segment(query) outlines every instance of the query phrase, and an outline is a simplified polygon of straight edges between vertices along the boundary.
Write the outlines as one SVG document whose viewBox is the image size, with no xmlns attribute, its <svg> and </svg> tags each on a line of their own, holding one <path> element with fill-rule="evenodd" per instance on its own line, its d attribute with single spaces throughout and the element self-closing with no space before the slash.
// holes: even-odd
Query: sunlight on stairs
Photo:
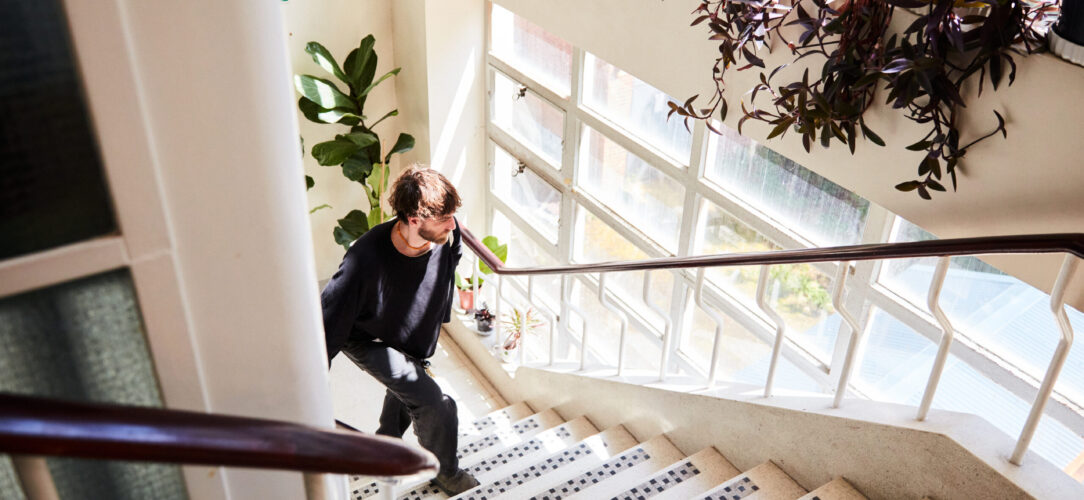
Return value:
<svg viewBox="0 0 1084 500">
<path fill-rule="evenodd" d="M 767 500 L 853 500 L 866 498 L 841 477 L 808 492 L 770 460 L 741 473 L 715 448 L 706 448 L 686 457 L 664 435 L 639 443 L 622 425 L 599 431 L 584 416 L 565 422 L 552 409 L 535 413 L 523 402 L 493 412 L 479 419 L 461 424 L 459 454 L 461 467 L 471 472 L 481 482 L 480 486 L 453 498 L 468 500 L 517 499 L 543 500 L 586 499 L 638 500 L 642 499 Z M 397 486 L 394 496 L 401 500 L 442 499 L 449 498 L 426 481 Z M 356 500 L 379 498 L 379 485 L 367 478 L 353 477 L 351 481 L 351 499 Z"/>
</svg>

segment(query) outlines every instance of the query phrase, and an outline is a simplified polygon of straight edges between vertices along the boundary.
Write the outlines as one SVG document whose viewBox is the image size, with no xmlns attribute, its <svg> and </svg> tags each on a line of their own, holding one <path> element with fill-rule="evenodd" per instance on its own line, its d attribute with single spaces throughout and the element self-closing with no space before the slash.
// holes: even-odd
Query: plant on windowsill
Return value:
<svg viewBox="0 0 1084 500">
<path fill-rule="evenodd" d="M 378 57 L 374 49 L 375 39 L 369 34 L 347 56 L 341 68 L 325 47 L 316 42 L 308 42 L 305 50 L 318 65 L 346 85 L 348 92 L 344 93 L 332 81 L 309 75 L 294 75 L 295 88 L 301 95 L 297 105 L 307 119 L 316 123 L 346 125 L 350 130 L 344 134 L 337 134 L 333 140 L 319 143 L 311 147 L 311 154 L 321 166 L 340 166 L 345 177 L 362 185 L 366 192 L 370 207 L 368 214 L 356 208 L 340 219 L 332 234 L 336 242 L 345 248 L 372 227 L 391 217 L 381 209 L 380 199 L 387 188 L 389 163 L 393 155 L 406 152 L 414 148 L 415 140 L 410 134 L 400 133 L 394 145 L 385 153 L 379 136 L 373 129 L 386 118 L 399 115 L 396 108 L 369 123 L 363 111 L 367 97 L 381 82 L 399 73 L 401 68 L 395 68 L 374 81 Z M 307 189 L 311 189 L 314 182 L 310 176 L 306 176 Z"/>
<path fill-rule="evenodd" d="M 769 69 L 756 50 L 766 45 L 770 51 L 775 38 L 791 53 L 791 64 L 811 56 L 824 60 L 818 77 L 808 69 L 797 79 L 780 76 L 787 63 L 760 73 L 759 83 L 752 88 L 748 102 L 742 102 L 738 130 L 749 119 L 772 125 L 768 139 L 784 136 L 789 130 L 800 134 L 807 153 L 818 140 L 827 149 L 833 140 L 846 144 L 853 155 L 860 136 L 881 147 L 886 144 L 865 122 L 864 114 L 877 100 L 881 83 L 887 92 L 884 100 L 908 119 L 928 128 L 926 135 L 906 148 L 922 154 L 916 179 L 895 185 L 899 191 L 916 191 L 921 198 L 931 200 L 931 191 L 947 191 L 940 181 L 946 173 L 956 191 L 958 167 L 970 147 L 998 133 L 1006 137 L 1005 120 L 995 110 L 996 128 L 968 142 L 961 135 L 959 110 L 966 106 L 964 85 L 977 76 L 980 96 L 986 79 L 996 91 L 1006 78 L 1009 85 L 1015 80 L 1017 67 L 1012 54 L 1028 54 L 1043 50 L 1045 31 L 1057 13 L 1056 3 L 1031 3 L 1021 0 L 842 0 L 829 4 L 827 0 L 703 0 L 694 11 L 693 27 L 706 22 L 711 32 L 709 39 L 718 41 L 720 54 L 713 68 L 715 91 L 705 108 L 695 107 L 696 95 L 682 103 L 670 102 L 670 115 L 683 116 L 687 128 L 691 119 L 704 120 L 708 128 L 717 133 L 711 119 L 725 120 L 728 110 L 725 79 L 728 70 Z M 902 34 L 888 34 L 888 27 L 896 8 L 912 9 L 918 16 Z M 982 6 L 986 13 L 974 14 L 959 9 Z M 757 102 L 758 95 L 766 97 L 767 102 Z"/>
<path fill-rule="evenodd" d="M 1084 0 L 1062 0 L 1061 11 L 1058 21 L 1049 32 L 1051 49 L 1059 56 L 1078 65 L 1084 66 Z"/>
<path fill-rule="evenodd" d="M 524 337 L 540 328 L 544 323 L 537 317 L 537 313 L 530 307 L 523 309 L 516 307 L 506 317 L 502 323 L 507 333 L 504 340 L 496 347 L 499 357 L 502 362 L 508 363 L 513 361 Z"/>
<path fill-rule="evenodd" d="M 485 302 L 483 302 L 481 308 L 474 311 L 474 317 L 478 333 L 482 335 L 491 335 L 493 324 L 494 315 L 489 310 Z"/>
<path fill-rule="evenodd" d="M 474 296 L 473 275 L 463 278 L 457 270 L 455 276 L 455 284 L 459 298 L 460 308 L 468 313 L 473 309 L 474 301 Z M 493 252 L 502 263 L 506 262 L 508 251 L 508 245 L 500 243 L 497 237 L 491 235 L 483 238 L 482 243 L 492 252 Z M 481 274 L 488 275 L 493 273 L 493 270 L 483 262 L 479 262 L 479 270 Z M 480 290 L 485 281 L 481 276 L 478 276 L 478 290 Z"/>
</svg>

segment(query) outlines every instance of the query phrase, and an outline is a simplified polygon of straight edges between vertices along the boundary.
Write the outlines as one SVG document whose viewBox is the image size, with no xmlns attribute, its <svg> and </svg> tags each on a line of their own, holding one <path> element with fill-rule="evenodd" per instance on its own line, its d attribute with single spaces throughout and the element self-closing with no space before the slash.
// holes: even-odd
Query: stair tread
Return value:
<svg viewBox="0 0 1084 500">
<path fill-rule="evenodd" d="M 563 500 L 567 499 L 590 500 L 601 498 L 609 498 L 625 489 L 628 484 L 632 484 L 666 467 L 685 455 L 664 436 L 659 436 L 641 444 L 630 448 L 603 464 L 564 482 L 545 488 L 533 497 L 534 500 Z"/>
<path fill-rule="evenodd" d="M 459 430 L 459 438 L 461 443 L 466 439 L 474 439 L 478 437 L 487 435 L 492 429 L 502 424 L 507 425 L 519 420 L 526 418 L 535 413 L 526 403 L 520 402 L 494 411 L 469 423 L 461 424 Z"/>
<path fill-rule="evenodd" d="M 837 477 L 831 481 L 815 489 L 806 495 L 798 500 L 867 500 L 867 498 L 842 477 Z"/>
<path fill-rule="evenodd" d="M 607 460 L 614 455 L 637 444 L 635 439 L 621 425 L 598 433 L 570 446 L 565 449 L 539 459 L 533 464 L 493 481 L 484 482 L 478 487 L 455 497 L 464 500 L 491 500 L 495 498 L 525 498 L 533 488 L 524 488 L 523 484 L 532 484 L 540 478 L 550 483 L 561 482 Z"/>
<path fill-rule="evenodd" d="M 597 429 L 583 416 L 543 431 L 519 444 L 501 450 L 497 453 L 480 459 L 471 464 L 461 463 L 461 467 L 469 471 L 483 484 L 519 471 L 533 464 L 539 459 L 545 457 L 598 433 Z M 401 493 L 396 497 L 403 500 L 440 499 L 448 497 L 427 482 L 405 489 L 405 493 Z"/>
<path fill-rule="evenodd" d="M 769 460 L 763 463 L 709 491 L 703 496 L 703 500 L 731 500 L 736 497 L 742 500 L 794 500 L 806 494 L 806 490 L 799 485 L 782 470 Z"/>
<path fill-rule="evenodd" d="M 704 493 L 739 475 L 741 472 L 714 448 L 708 447 L 675 463 L 641 482 L 617 494 L 612 497 L 622 500 L 635 500 L 639 498 L 651 498 L 655 500 L 685 500 Z"/>
<path fill-rule="evenodd" d="M 513 423 L 508 426 L 497 426 L 489 435 L 461 444 L 457 453 L 460 459 L 460 466 L 464 467 L 468 464 L 476 462 L 488 456 L 498 453 L 505 448 L 511 447 L 528 440 L 533 435 L 564 423 L 554 410 L 547 410 L 527 417 Z"/>
</svg>

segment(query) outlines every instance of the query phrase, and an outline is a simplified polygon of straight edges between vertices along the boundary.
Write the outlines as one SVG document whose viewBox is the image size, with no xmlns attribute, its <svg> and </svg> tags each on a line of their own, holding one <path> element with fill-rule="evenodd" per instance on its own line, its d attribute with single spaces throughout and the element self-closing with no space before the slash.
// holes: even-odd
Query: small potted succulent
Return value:
<svg viewBox="0 0 1084 500">
<path fill-rule="evenodd" d="M 471 312 L 474 307 L 474 286 L 472 275 L 464 278 L 456 270 L 454 283 L 457 289 L 460 308 L 466 312 Z M 508 244 L 500 244 L 499 240 L 494 236 L 487 236 L 481 241 L 485 246 L 496 255 L 501 262 L 506 262 L 508 250 Z M 479 272 L 485 275 L 492 274 L 493 270 L 482 261 L 479 265 Z M 485 281 L 481 276 L 477 276 L 478 282 L 476 287 L 480 290 Z"/>
<path fill-rule="evenodd" d="M 497 347 L 499 357 L 502 362 L 508 363 L 513 361 L 516 353 L 521 344 L 523 337 L 534 331 L 544 324 L 541 320 L 537 318 L 537 312 L 531 308 L 521 309 L 517 307 L 506 317 L 502 323 L 506 330 L 507 334 L 502 342 Z"/>
<path fill-rule="evenodd" d="M 494 316 L 490 311 L 484 301 L 480 308 L 475 310 L 474 317 L 477 331 L 483 335 L 491 335 L 493 327 L 493 322 Z"/>
</svg>

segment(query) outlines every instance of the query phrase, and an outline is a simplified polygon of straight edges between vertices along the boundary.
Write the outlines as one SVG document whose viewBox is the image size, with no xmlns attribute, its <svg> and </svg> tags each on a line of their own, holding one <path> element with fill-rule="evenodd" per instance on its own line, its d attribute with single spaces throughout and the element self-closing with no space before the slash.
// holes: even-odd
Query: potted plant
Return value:
<svg viewBox="0 0 1084 500">
<path fill-rule="evenodd" d="M 473 275 L 463 278 L 457 270 L 455 276 L 455 285 L 458 292 L 460 308 L 468 313 L 473 310 L 474 300 L 474 290 Z M 491 235 L 483 238 L 482 242 L 489 250 L 495 254 L 502 263 L 506 262 L 508 251 L 508 245 L 500 243 L 497 237 Z M 493 270 L 482 261 L 479 265 L 479 271 L 485 275 L 492 274 Z M 485 281 L 481 276 L 478 276 L 478 289 L 480 290 Z"/>
<path fill-rule="evenodd" d="M 506 330 L 507 334 L 504 339 L 497 347 L 499 357 L 502 362 L 511 362 L 514 358 L 523 337 L 534 331 L 544 324 L 541 320 L 537 318 L 537 314 L 530 306 L 523 310 L 517 307 L 510 313 L 502 323 Z"/>
<path fill-rule="evenodd" d="M 1084 66 L 1084 0 L 1062 0 L 1059 19 L 1048 34 L 1052 51 L 1061 57 L 1076 64 Z"/>
<path fill-rule="evenodd" d="M 485 302 L 483 302 L 481 308 L 474 311 L 474 317 L 477 331 L 483 335 L 490 335 L 492 331 L 494 315 L 489 310 Z"/>
</svg>

